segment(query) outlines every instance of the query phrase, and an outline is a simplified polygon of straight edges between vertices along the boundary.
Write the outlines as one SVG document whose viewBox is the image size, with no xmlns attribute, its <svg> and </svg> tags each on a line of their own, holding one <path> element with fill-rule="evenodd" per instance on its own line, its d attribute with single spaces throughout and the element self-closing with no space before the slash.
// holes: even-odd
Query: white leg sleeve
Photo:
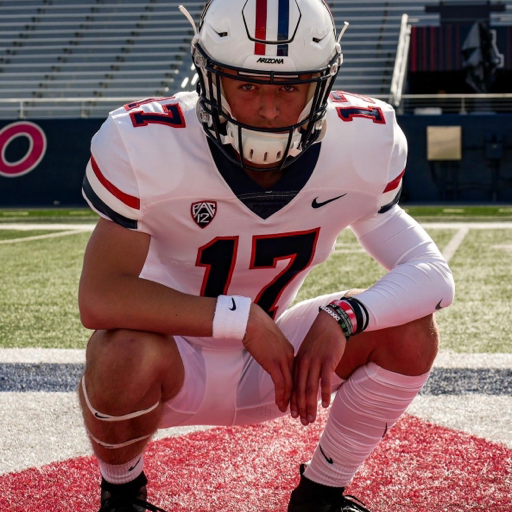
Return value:
<svg viewBox="0 0 512 512">
<path fill-rule="evenodd" d="M 326 426 L 312 459 L 304 474 L 309 479 L 318 483 L 334 487 L 344 487 L 350 482 L 357 470 L 418 394 L 427 380 L 429 373 L 418 376 L 405 376 L 384 369 L 373 363 L 369 363 L 357 369 L 340 388 L 334 400 Z"/>
</svg>

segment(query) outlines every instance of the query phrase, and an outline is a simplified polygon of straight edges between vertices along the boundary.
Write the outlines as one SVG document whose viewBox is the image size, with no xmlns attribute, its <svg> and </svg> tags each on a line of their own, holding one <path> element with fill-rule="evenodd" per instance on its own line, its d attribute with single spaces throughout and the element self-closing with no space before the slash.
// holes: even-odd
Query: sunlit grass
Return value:
<svg viewBox="0 0 512 512">
<path fill-rule="evenodd" d="M 77 303 L 78 282 L 85 248 L 90 232 L 59 237 L 0 245 L 0 347 L 39 347 L 84 348 L 90 333 L 80 325 Z M 512 313 L 512 229 L 470 230 L 450 263 L 456 282 L 456 300 L 452 306 L 436 314 L 442 336 L 442 348 L 463 352 L 512 352 L 510 332 Z M 315 268 L 307 278 L 297 297 L 297 301 L 333 291 L 351 288 L 368 288 L 386 272 L 362 250 L 352 232 L 347 230 L 339 236 L 337 250 L 326 263 Z M 460 227 L 455 223 L 453 229 L 427 229 L 442 251 Z M 0 241 L 44 234 L 50 231 L 0 230 Z"/>
<path fill-rule="evenodd" d="M 2 292 L 0 296 L 0 347 L 47 347 L 80 348 L 85 346 L 88 334 L 79 321 L 77 302 L 78 282 L 85 246 L 91 233 L 82 233 L 61 237 L 18 243 L 0 245 L 0 279 Z M 27 234 L 27 232 L 18 231 L 16 237 Z"/>
</svg>

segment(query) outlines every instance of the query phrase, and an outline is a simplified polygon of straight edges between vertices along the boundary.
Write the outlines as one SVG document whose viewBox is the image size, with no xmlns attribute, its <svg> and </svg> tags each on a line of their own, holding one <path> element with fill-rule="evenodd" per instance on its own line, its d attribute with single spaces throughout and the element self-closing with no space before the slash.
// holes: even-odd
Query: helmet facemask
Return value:
<svg viewBox="0 0 512 512">
<path fill-rule="evenodd" d="M 256 171 L 280 170 L 294 162 L 302 153 L 314 143 L 320 141 L 325 131 L 325 120 L 328 98 L 342 61 L 341 48 L 335 37 L 332 17 L 322 0 L 309 0 L 300 3 L 301 11 L 295 0 L 290 0 L 290 9 L 295 7 L 295 28 L 290 39 L 285 41 L 263 41 L 252 38 L 247 25 L 251 23 L 250 16 L 243 11 L 239 21 L 233 3 L 228 0 L 212 0 L 205 9 L 201 18 L 200 31 L 192 40 L 192 57 L 199 77 L 197 114 L 206 134 L 229 159 L 245 169 Z M 262 128 L 242 123 L 234 117 L 223 92 L 222 77 L 257 85 L 294 86 L 301 84 L 309 84 L 309 91 L 305 107 L 294 124 L 277 128 Z M 240 53 L 232 45 L 238 41 L 242 42 Z M 285 50 L 284 57 L 278 56 L 284 45 L 291 48 Z M 274 57 L 259 57 L 262 46 L 264 55 L 278 55 Z M 319 20 L 312 24 L 306 24 L 304 19 Z M 326 22 L 326 11 L 330 20 L 331 29 Z M 245 10 L 250 0 L 241 4 Z M 311 42 L 301 33 L 306 32 Z M 259 44 L 260 52 L 254 49 Z"/>
</svg>

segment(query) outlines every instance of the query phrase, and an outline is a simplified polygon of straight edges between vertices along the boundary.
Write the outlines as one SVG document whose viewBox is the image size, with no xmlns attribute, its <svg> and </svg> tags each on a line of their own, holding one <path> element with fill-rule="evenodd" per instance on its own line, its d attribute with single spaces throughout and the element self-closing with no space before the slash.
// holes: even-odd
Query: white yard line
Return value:
<svg viewBox="0 0 512 512">
<path fill-rule="evenodd" d="M 40 230 L 65 230 L 88 231 L 92 231 L 96 224 L 86 224 L 42 223 L 0 223 L 0 230 L 17 230 L 21 231 Z"/>
<path fill-rule="evenodd" d="M 445 258 L 447 262 L 449 262 L 463 241 L 469 231 L 470 228 L 466 226 L 459 228 L 455 234 L 450 241 L 442 251 L 442 253 Z"/>
<path fill-rule="evenodd" d="M 81 349 L 55 349 L 33 348 L 0 348 L 0 363 L 23 363 L 27 364 L 32 363 L 85 363 L 85 350 Z M 434 366 L 441 368 L 497 368 L 512 369 L 512 353 L 478 353 L 472 354 L 449 351 L 441 351 L 436 358 Z"/>
<path fill-rule="evenodd" d="M 23 363 L 27 364 L 32 363 L 85 363 L 85 349 L 59 349 L 37 348 L 0 348 L 0 363 Z"/>
<path fill-rule="evenodd" d="M 0 244 L 10 244 L 14 243 L 31 241 L 64 236 L 82 233 L 85 232 L 82 230 L 73 230 L 69 231 L 64 231 L 42 235 L 18 238 L 6 240 L 0 240 Z"/>
<path fill-rule="evenodd" d="M 449 428 L 463 431 L 469 434 L 478 436 L 505 445 L 512 449 L 512 431 L 510 427 L 512 420 L 512 398 L 508 396 L 490 396 L 483 394 L 468 396 L 437 396 L 421 395 L 417 397 L 408 408 L 406 412 L 427 421 Z"/>
<path fill-rule="evenodd" d="M 461 222 L 458 221 L 454 222 L 419 222 L 424 228 L 441 229 L 455 229 L 458 227 L 467 227 L 471 229 L 512 229 L 512 222 Z"/>
</svg>

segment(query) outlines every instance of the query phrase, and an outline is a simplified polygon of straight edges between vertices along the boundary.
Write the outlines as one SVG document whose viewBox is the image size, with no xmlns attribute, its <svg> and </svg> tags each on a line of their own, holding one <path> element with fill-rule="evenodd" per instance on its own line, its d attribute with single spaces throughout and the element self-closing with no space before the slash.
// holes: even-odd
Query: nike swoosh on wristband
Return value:
<svg viewBox="0 0 512 512">
<path fill-rule="evenodd" d="M 441 303 L 443 299 L 441 299 L 435 307 L 436 310 L 440 310 L 443 309 L 441 305 Z"/>
<path fill-rule="evenodd" d="M 314 208 L 319 208 L 329 203 L 345 196 L 347 193 L 341 195 L 327 200 L 322 202 L 319 202 L 317 201 L 318 197 L 313 199 L 311 206 Z"/>
<path fill-rule="evenodd" d="M 322 454 L 326 460 L 329 464 L 333 464 L 333 462 L 334 462 L 332 458 L 327 457 L 322 448 L 320 444 L 319 447 L 319 448 Z"/>
<path fill-rule="evenodd" d="M 232 311 L 235 311 L 237 307 L 236 308 L 236 304 L 233 298 L 232 299 L 232 307 L 228 308 Z"/>
</svg>

